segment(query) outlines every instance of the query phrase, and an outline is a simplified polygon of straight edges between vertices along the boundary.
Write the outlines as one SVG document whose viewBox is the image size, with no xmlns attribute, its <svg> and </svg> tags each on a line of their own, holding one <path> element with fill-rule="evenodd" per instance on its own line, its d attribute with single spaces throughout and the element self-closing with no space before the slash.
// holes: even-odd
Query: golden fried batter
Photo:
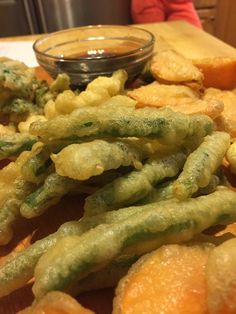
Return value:
<svg viewBox="0 0 236 314">
<path fill-rule="evenodd" d="M 186 114 L 194 115 L 195 114 L 204 114 L 214 119 L 220 116 L 224 109 L 224 105 L 222 101 L 214 99 L 209 99 L 209 101 L 203 100 L 198 100 L 191 103 L 181 103 L 177 105 L 168 105 L 169 108 L 176 112 L 180 112 Z"/>
<path fill-rule="evenodd" d="M 151 73 L 156 79 L 160 79 L 171 82 L 179 82 L 177 83 L 184 82 L 197 81 L 202 82 L 203 78 L 202 72 L 196 67 L 193 65 L 192 61 L 187 59 L 178 53 L 173 50 L 169 49 L 170 50 L 159 51 L 153 58 L 151 64 Z"/>
<path fill-rule="evenodd" d="M 156 81 L 152 83 L 133 90 L 128 92 L 128 96 L 138 101 L 137 107 L 149 106 L 153 106 L 160 107 L 168 105 L 178 105 L 182 103 L 186 104 L 187 103 L 191 103 L 199 98 L 198 93 L 194 91 L 190 88 L 186 86 L 180 85 L 168 85 L 160 84 Z"/>
<path fill-rule="evenodd" d="M 205 93 L 203 98 L 204 100 L 208 100 L 212 98 L 217 99 L 224 102 L 224 109 L 220 116 L 215 120 L 215 121 L 219 130 L 228 132 L 231 136 L 235 138 L 236 136 L 236 94 L 230 91 L 224 91 L 212 88 L 210 88 L 205 90 Z"/>
<path fill-rule="evenodd" d="M 95 313 L 90 310 L 86 309 L 82 306 L 74 299 L 70 296 L 68 294 L 57 291 L 54 291 L 49 293 L 37 303 L 29 307 L 22 311 L 18 312 L 18 314 L 93 314 Z"/>
</svg>

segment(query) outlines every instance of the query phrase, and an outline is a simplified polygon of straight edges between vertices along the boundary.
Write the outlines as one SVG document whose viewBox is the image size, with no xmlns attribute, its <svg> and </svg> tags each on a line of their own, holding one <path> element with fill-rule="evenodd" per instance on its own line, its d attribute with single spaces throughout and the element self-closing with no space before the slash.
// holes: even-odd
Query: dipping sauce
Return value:
<svg viewBox="0 0 236 314">
<path fill-rule="evenodd" d="M 126 41 L 124 42 L 117 42 L 117 45 L 112 47 L 106 47 L 105 42 L 103 42 L 103 46 L 94 48 L 96 47 L 87 48 L 86 50 L 82 51 L 81 52 L 81 47 L 80 47 L 78 52 L 74 52 L 63 56 L 71 59 L 83 58 L 85 59 L 90 58 L 94 58 L 98 59 L 103 58 L 109 58 L 118 57 L 123 55 L 140 49 L 141 45 L 140 42 L 134 42 Z"/>
</svg>

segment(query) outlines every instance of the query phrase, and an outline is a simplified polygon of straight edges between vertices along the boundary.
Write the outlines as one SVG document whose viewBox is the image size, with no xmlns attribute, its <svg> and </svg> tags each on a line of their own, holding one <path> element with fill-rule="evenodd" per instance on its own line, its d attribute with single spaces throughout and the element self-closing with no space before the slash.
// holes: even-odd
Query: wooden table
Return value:
<svg viewBox="0 0 236 314">
<path fill-rule="evenodd" d="M 158 49 L 158 45 L 162 46 L 167 45 L 173 48 L 186 57 L 193 59 L 203 58 L 206 57 L 223 56 L 236 57 L 236 49 L 207 33 L 193 26 L 186 22 L 182 21 L 175 21 L 171 22 L 167 22 L 151 24 L 140 24 L 135 26 L 141 27 L 150 31 L 155 35 L 156 39 L 156 45 L 155 49 Z M 35 40 L 42 35 L 31 35 L 29 36 L 24 36 L 10 37 L 0 38 L 0 41 L 8 41 L 31 40 Z"/>
<path fill-rule="evenodd" d="M 168 46 L 172 47 L 185 56 L 193 59 L 197 59 L 205 57 L 218 56 L 225 56 L 236 57 L 236 50 L 228 45 L 206 33 L 192 26 L 185 22 L 179 21 L 174 22 L 139 25 L 139 26 L 151 31 L 156 37 L 156 45 L 155 49 L 159 49 L 159 47 Z M 18 229 L 19 232 L 11 243 L 5 247 L 0 248 L 0 258 L 12 250 L 20 239 L 24 239 L 28 233 L 28 229 L 32 234 L 36 229 L 38 230 L 34 237 L 41 237 L 49 231 L 45 229 L 45 221 L 53 221 L 53 226 L 51 232 L 55 231 L 62 222 L 78 218 L 78 207 L 82 208 L 82 203 L 78 204 L 78 199 L 65 197 L 59 205 L 55 206 L 47 213 L 41 217 L 24 222 Z M 25 288 L 18 290 L 11 295 L 0 300 L 0 314 L 12 314 L 28 305 L 32 302 L 33 298 L 30 285 Z M 86 306 L 91 306 L 99 314 L 111 314 L 113 291 L 110 289 L 107 290 L 84 294 L 78 297 L 79 301 Z M 40 37 L 40 35 L 34 35 L 30 36 L 25 36 L 4 38 L 0 38 L 0 41 L 34 40 Z M 59 212 L 63 212 L 63 215 L 55 219 Z"/>
</svg>

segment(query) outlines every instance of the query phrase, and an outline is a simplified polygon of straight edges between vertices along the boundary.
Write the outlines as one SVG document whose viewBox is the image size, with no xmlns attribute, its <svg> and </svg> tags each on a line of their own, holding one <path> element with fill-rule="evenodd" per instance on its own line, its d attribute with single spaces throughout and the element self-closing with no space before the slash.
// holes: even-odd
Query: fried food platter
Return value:
<svg viewBox="0 0 236 314">
<path fill-rule="evenodd" d="M 142 161 L 157 151 L 161 151 L 163 155 L 158 156 L 158 163 L 166 163 L 167 169 L 171 165 L 170 173 L 169 177 L 175 177 L 185 164 L 185 173 L 178 178 L 173 187 L 175 195 L 180 201 L 191 198 L 198 190 L 211 184 L 211 177 L 221 164 L 221 169 L 217 176 L 233 191 L 236 184 L 235 176 L 230 169 L 234 169 L 233 158 L 228 158 L 228 162 L 224 157 L 231 141 L 235 138 L 235 122 L 232 113 L 235 109 L 234 104 L 235 90 L 232 90 L 232 77 L 228 77 L 230 87 L 228 91 L 220 91 L 218 85 L 212 85 L 212 75 L 209 80 L 211 84 L 209 89 L 203 88 L 202 83 L 204 74 L 209 72 L 209 66 L 205 72 L 201 62 L 194 63 L 187 61 L 178 53 L 169 48 L 159 52 L 153 60 L 153 65 L 151 70 L 154 80 L 151 84 L 144 83 L 144 86 L 137 87 L 135 82 L 134 87 L 130 86 L 124 97 L 130 97 L 131 100 L 122 99 L 127 109 L 122 107 L 119 119 L 124 115 L 130 119 L 132 127 L 128 129 L 123 125 L 123 131 L 126 137 L 137 136 L 139 130 L 135 131 L 137 123 L 132 125 L 132 119 L 137 119 L 140 127 L 144 115 L 146 119 L 152 116 L 157 122 L 160 117 L 156 116 L 156 109 L 164 106 L 161 116 L 162 121 L 169 119 L 179 121 L 171 126 L 171 132 L 164 124 L 162 134 L 154 129 L 152 119 L 149 123 L 153 127 L 146 129 L 145 123 L 142 130 L 147 136 L 151 135 L 160 139 L 158 144 L 151 139 L 147 141 L 142 139 L 134 140 L 113 140 L 107 144 L 103 141 L 112 134 L 121 135 L 120 130 L 113 126 L 112 132 L 104 127 L 99 130 L 100 134 L 93 144 L 94 150 L 99 158 L 103 160 L 105 154 L 109 155 L 110 162 L 104 161 L 97 167 L 97 160 L 95 166 L 87 167 L 82 153 L 74 155 L 76 147 L 80 144 L 80 151 L 85 151 L 86 159 L 90 165 L 90 158 L 87 152 L 87 145 L 90 151 L 89 139 L 82 143 L 73 142 L 75 136 L 83 137 L 83 133 L 73 133 L 64 126 L 64 119 L 59 117 L 64 114 L 69 114 L 76 109 L 83 116 L 83 109 L 75 108 L 80 101 L 79 96 L 68 91 L 57 101 L 48 100 L 45 111 L 48 118 L 56 124 L 42 120 L 34 122 L 30 132 L 34 136 L 39 136 L 45 145 L 51 145 L 51 140 L 61 140 L 61 134 L 68 131 L 67 138 L 73 138 L 65 148 L 61 149 L 49 149 L 58 176 L 69 177 L 65 182 L 60 181 L 60 185 L 65 189 L 71 187 L 72 196 L 61 192 L 63 196 L 59 202 L 54 198 L 50 205 L 50 210 L 46 211 L 44 205 L 40 203 L 34 207 L 32 201 L 32 197 L 26 200 L 21 208 L 21 213 L 30 220 L 17 217 L 14 228 L 15 233 L 11 241 L 8 240 L 9 234 L 8 229 L 5 236 L 6 245 L 1 246 L 0 261 L 0 267 L 9 259 L 14 259 L 19 253 L 36 241 L 54 232 L 66 221 L 76 220 L 83 216 L 85 207 L 85 214 L 89 216 L 100 214 L 96 196 L 101 198 L 97 184 L 102 182 L 93 182 L 78 187 L 73 180 L 86 180 L 94 176 L 98 176 L 107 171 L 121 167 L 121 171 L 115 179 L 122 183 L 122 176 L 129 177 L 127 170 L 122 168 L 134 166 L 136 173 L 142 169 Z M 103 289 L 80 293 L 76 298 L 81 304 L 97 313 L 111 313 L 114 294 L 114 288 Z M 9 288 L 12 293 L 0 298 L 0 308 L 2 313 L 11 314 L 23 309 L 34 301 L 32 290 L 32 278 L 27 284 L 14 291 Z M 120 197 L 116 204 L 105 198 L 106 206 L 115 209 L 130 206 L 132 213 L 132 205 L 137 203 L 141 206 L 147 202 L 146 197 L 136 198 L 142 193 L 143 182 L 140 189 L 136 191 L 136 195 L 130 200 L 130 196 L 125 196 L 129 188 L 121 189 L 122 201 Z M 217 193 L 222 193 L 222 202 L 217 215 L 221 216 L 221 207 L 230 200 L 233 204 L 234 195 L 229 192 L 214 192 L 215 186 L 213 190 L 201 191 L 202 195 L 211 196 L 211 193 L 216 193 L 215 198 L 221 199 Z M 204 170 L 202 176 L 191 166 L 195 164 L 195 155 L 199 156 L 204 148 L 204 154 L 210 155 L 209 161 L 202 157 L 199 164 Z M 36 278 L 36 285 L 33 291 L 39 296 L 44 287 L 40 277 L 45 275 L 37 265 Z M 116 94 L 123 93 L 124 77 L 122 73 L 116 73 L 112 78 L 117 81 L 115 87 L 120 86 Z M 201 183 L 196 187 L 196 181 L 189 189 L 185 184 L 189 179 L 186 174 L 189 170 Z M 69 112 L 63 112 L 62 101 L 68 101 L 64 96 L 73 100 Z M 46 183 L 45 177 L 32 177 L 25 171 L 24 176 L 38 184 L 39 180 Z M 44 74 L 43 69 L 37 69 L 37 77 L 46 79 L 51 85 L 52 79 Z M 233 70 L 236 62 L 231 58 L 227 60 L 217 59 L 219 63 L 226 62 Z M 129 252 L 146 252 L 150 252 L 143 247 L 133 246 Z M 227 207 L 227 214 L 231 217 L 228 221 L 235 222 L 233 208 Z M 153 156 L 148 162 L 148 167 L 156 167 L 157 161 Z M 172 149 L 173 141 L 181 146 L 181 154 Z M 109 113 L 106 115 L 117 117 L 110 105 L 104 109 Z M 177 60 L 174 76 L 171 72 L 169 64 L 173 64 L 173 60 Z M 77 167 L 75 160 L 84 165 L 81 172 L 73 171 Z M 96 116 L 101 114 L 106 124 L 104 110 L 97 107 Z M 191 132 L 185 134 L 191 134 L 189 140 L 185 142 L 189 135 L 184 135 L 186 125 L 190 126 Z M 69 122 L 79 124 L 78 115 L 72 113 L 73 119 Z M 190 154 L 192 159 L 188 163 L 181 158 L 187 158 L 181 155 L 183 151 L 186 156 Z M 93 115 L 93 110 L 87 109 L 90 115 L 90 119 L 94 124 L 96 120 Z M 218 131 L 213 133 L 211 118 L 215 121 Z M 29 155 L 18 161 L 21 168 L 24 164 Z M 120 96 L 115 96 L 112 106 L 120 102 Z M 155 184 L 166 178 L 166 174 L 160 179 L 152 179 Z M 89 135 L 98 134 L 97 130 L 89 129 Z M 55 181 L 49 181 L 47 187 L 44 192 L 50 191 L 50 185 Z M 36 154 L 43 147 L 38 145 L 35 150 Z M 104 227 L 104 232 L 113 232 L 108 227 Z M 176 137 L 173 131 L 175 127 L 178 132 Z M 136 110 L 133 112 L 133 100 L 135 104 Z M 18 129 L 28 127 L 22 124 Z M 64 167 L 64 160 L 70 161 Z M 204 172 L 210 168 L 210 175 Z M 207 79 L 207 73 L 204 77 L 206 86 Z M 220 224 L 225 224 L 224 220 L 219 220 Z M 13 113 L 10 119 L 15 122 Z M 172 167 L 174 162 L 178 170 Z M 17 172 L 17 161 L 16 167 L 12 170 Z M 6 160 L 2 160 L 2 168 Z M 109 196 L 113 190 L 109 188 Z M 148 211 L 153 212 L 150 205 Z M 204 227 L 212 227 L 210 223 Z M 75 195 L 79 189 L 80 195 Z M 52 287 L 58 287 L 53 282 Z M 168 155 L 172 154 L 169 162 Z M 7 278 L 5 286 L 9 284 Z M 62 246 L 67 245 L 66 240 Z M 164 184 L 161 188 L 165 188 L 165 179 Z M 101 231 L 104 226 L 100 225 Z M 137 175 L 135 181 L 139 180 Z M 202 227 L 201 231 L 207 229 Z M 211 202 L 210 197 L 207 202 Z M 36 206 L 41 206 L 39 210 Z M 4 292 L 4 287 L 0 289 Z M 99 155 L 102 150 L 102 156 Z M 108 184 L 105 177 L 105 183 Z M 160 66 L 165 63 L 164 67 Z M 125 154 L 128 149 L 129 153 Z M 55 90 L 54 86 L 51 90 Z M 120 219 L 117 215 L 116 219 Z"/>
</svg>

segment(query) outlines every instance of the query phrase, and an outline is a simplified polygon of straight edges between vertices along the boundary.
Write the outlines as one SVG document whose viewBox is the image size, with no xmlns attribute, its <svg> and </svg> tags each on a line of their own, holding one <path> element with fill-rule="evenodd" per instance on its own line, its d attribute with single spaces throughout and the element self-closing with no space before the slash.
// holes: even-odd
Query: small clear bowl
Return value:
<svg viewBox="0 0 236 314">
<path fill-rule="evenodd" d="M 73 28 L 60 31 L 46 35 L 35 41 L 33 47 L 38 63 L 54 78 L 60 73 L 64 72 L 68 74 L 71 80 L 72 85 L 85 85 L 100 75 L 108 76 L 118 69 L 125 69 L 128 74 L 129 80 L 133 80 L 143 69 L 148 60 L 152 56 L 155 39 L 152 33 L 143 29 L 131 26 L 107 25 L 92 26 Z"/>
</svg>

